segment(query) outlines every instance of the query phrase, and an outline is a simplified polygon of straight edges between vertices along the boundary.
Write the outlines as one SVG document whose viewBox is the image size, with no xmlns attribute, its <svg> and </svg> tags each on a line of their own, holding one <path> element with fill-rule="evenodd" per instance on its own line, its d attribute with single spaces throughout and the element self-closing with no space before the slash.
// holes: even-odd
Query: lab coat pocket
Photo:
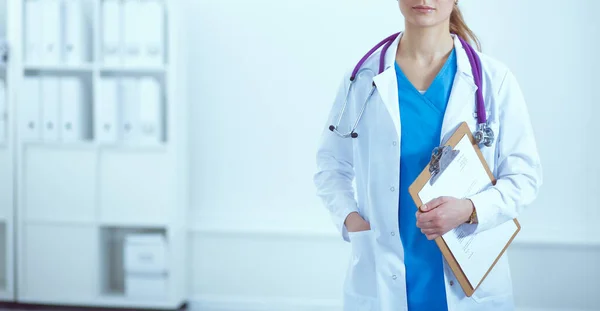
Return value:
<svg viewBox="0 0 600 311">
<path fill-rule="evenodd" d="M 349 232 L 349 236 L 351 243 L 351 258 L 345 283 L 344 294 L 344 311 L 357 310 L 363 311 L 372 310 L 376 310 L 377 287 L 376 282 L 375 267 L 372 238 L 373 238 L 371 230 L 356 232 Z"/>
</svg>

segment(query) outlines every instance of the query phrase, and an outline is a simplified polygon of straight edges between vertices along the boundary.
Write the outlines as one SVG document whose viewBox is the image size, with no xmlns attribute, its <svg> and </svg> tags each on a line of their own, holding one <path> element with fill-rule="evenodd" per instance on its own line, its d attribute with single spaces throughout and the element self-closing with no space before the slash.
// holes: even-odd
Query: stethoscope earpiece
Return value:
<svg viewBox="0 0 600 311">
<path fill-rule="evenodd" d="M 335 133 L 339 135 L 341 134 L 336 131 L 336 127 L 334 125 L 330 125 L 329 128 L 330 131 Z M 353 138 L 357 138 L 359 134 L 353 131 L 348 135 Z M 348 134 L 344 135 L 340 135 L 347 137 Z"/>
</svg>

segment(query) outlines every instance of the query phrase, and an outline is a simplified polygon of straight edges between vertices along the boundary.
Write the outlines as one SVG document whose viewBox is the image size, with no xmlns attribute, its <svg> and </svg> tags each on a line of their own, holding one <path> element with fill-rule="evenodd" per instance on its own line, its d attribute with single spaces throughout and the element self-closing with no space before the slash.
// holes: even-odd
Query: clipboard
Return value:
<svg viewBox="0 0 600 311">
<path fill-rule="evenodd" d="M 427 184 L 435 184 L 436 180 L 443 174 L 446 168 L 458 156 L 458 150 L 454 150 L 458 143 L 460 142 L 467 136 L 490 180 L 492 185 L 496 185 L 496 180 L 489 168 L 481 151 L 477 145 L 469 127 L 466 122 L 463 122 L 444 145 L 434 149 L 430 162 L 421 173 L 409 188 L 409 192 L 418 209 L 424 204 L 419 195 L 421 191 Z M 448 264 L 467 297 L 471 297 L 478 287 L 485 279 L 517 235 L 521 229 L 520 224 L 517 219 L 513 219 L 516 229 L 508 241 L 508 242 L 499 253 L 478 284 L 471 284 L 463 270 L 454 255 L 451 251 L 443 237 L 436 238 L 435 241 Z"/>
</svg>

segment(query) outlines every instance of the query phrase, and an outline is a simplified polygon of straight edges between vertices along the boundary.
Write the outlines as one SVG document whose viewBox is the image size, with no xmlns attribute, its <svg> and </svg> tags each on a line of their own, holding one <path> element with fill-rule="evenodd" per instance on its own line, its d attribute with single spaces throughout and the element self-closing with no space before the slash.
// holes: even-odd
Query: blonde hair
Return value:
<svg viewBox="0 0 600 311">
<path fill-rule="evenodd" d="M 468 27 L 460 10 L 457 4 L 455 4 L 450 17 L 450 32 L 457 35 L 471 45 L 475 44 L 478 51 L 481 51 L 481 46 L 479 40 L 472 30 Z"/>
</svg>

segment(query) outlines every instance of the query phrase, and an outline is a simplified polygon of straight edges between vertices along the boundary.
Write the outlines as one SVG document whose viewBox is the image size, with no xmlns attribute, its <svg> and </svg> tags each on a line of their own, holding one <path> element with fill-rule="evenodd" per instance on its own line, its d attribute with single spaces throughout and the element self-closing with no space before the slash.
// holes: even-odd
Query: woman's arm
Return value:
<svg viewBox="0 0 600 311">
<path fill-rule="evenodd" d="M 358 212 L 357 201 L 356 203 L 353 185 L 354 174 L 353 153 L 353 145 L 352 138 L 341 138 L 336 134 L 329 130 L 329 126 L 336 123 L 343 106 L 349 82 L 345 77 L 340 86 L 330 112 L 322 133 L 317 153 L 317 171 L 314 177 L 314 183 L 317 189 L 317 193 L 330 213 L 334 223 L 344 240 L 349 241 L 348 234 L 348 230 L 344 224 L 347 217 L 354 212 Z M 348 116 L 348 109 L 346 109 L 345 118 Z"/>
<path fill-rule="evenodd" d="M 529 205 L 536 197 L 542 182 L 542 168 L 539 157 L 536 143 L 527 107 L 520 87 L 512 73 L 508 69 L 496 96 L 496 101 L 498 105 L 500 126 L 497 134 L 498 154 L 496 161 L 496 174 L 497 184 L 469 198 L 473 203 L 477 213 L 477 227 L 475 232 L 481 232 L 495 227 L 518 216 L 522 207 Z"/>
<path fill-rule="evenodd" d="M 518 216 L 521 208 L 531 203 L 535 198 L 542 183 L 542 171 L 533 131 L 524 98 L 515 78 L 508 69 L 496 94 L 495 99 L 498 105 L 500 126 L 497 135 L 498 158 L 496 162 L 497 169 L 496 184 L 479 193 L 464 199 L 459 199 L 451 197 L 441 197 L 426 203 L 417 213 L 417 225 L 428 239 L 434 239 L 466 222 L 474 209 L 477 216 L 475 221 L 476 227 L 475 234 L 495 227 Z"/>
</svg>

